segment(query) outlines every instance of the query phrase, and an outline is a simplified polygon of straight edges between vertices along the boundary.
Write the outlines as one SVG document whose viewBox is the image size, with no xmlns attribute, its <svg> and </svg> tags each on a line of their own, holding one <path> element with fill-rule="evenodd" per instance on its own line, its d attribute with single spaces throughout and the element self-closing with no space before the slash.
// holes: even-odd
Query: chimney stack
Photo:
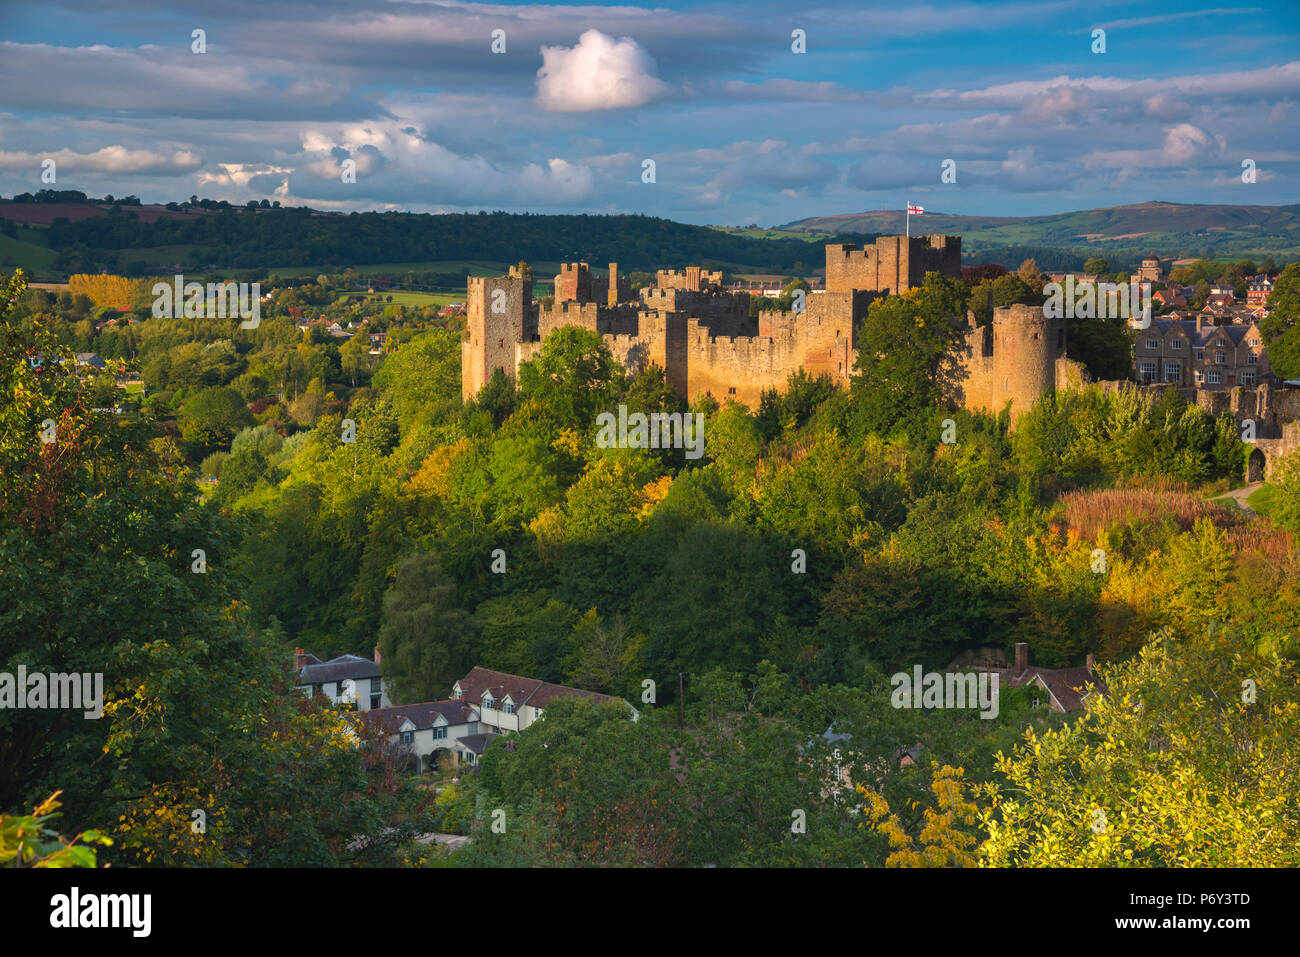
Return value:
<svg viewBox="0 0 1300 957">
<path fill-rule="evenodd" d="M 295 670 L 299 670 L 306 665 L 308 656 L 302 648 L 295 648 L 294 655 L 294 666 Z"/>
<path fill-rule="evenodd" d="M 1029 644 L 1025 642 L 1018 642 L 1015 646 L 1015 665 L 1017 677 L 1024 674 L 1028 667 L 1029 648 Z"/>
<path fill-rule="evenodd" d="M 377 642 L 374 647 L 374 652 L 373 659 L 376 664 L 381 664 L 381 655 L 380 648 Z"/>
<path fill-rule="evenodd" d="M 1094 672 L 1095 662 L 1095 654 L 1089 653 L 1086 657 L 1085 667 L 1089 676 L 1092 676 Z"/>
<path fill-rule="evenodd" d="M 1204 318 L 1202 313 L 1198 311 L 1196 318 L 1196 329 L 1199 333 L 1202 330 Z"/>
</svg>

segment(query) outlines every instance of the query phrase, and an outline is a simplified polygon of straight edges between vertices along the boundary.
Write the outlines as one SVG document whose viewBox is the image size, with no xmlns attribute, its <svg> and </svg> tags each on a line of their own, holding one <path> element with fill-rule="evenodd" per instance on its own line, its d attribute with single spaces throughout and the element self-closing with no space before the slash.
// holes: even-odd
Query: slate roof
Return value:
<svg viewBox="0 0 1300 957">
<path fill-rule="evenodd" d="M 1162 334 L 1166 334 L 1173 325 L 1178 324 L 1195 346 L 1206 345 L 1220 330 L 1230 338 L 1234 346 L 1240 346 L 1251 326 L 1247 324 L 1206 325 L 1198 331 L 1194 320 L 1156 319 L 1152 323 Z"/>
<path fill-rule="evenodd" d="M 464 701 L 445 700 L 370 710 L 360 714 L 365 720 L 379 723 L 391 733 L 397 733 L 408 719 L 414 726 L 414 730 L 420 731 L 432 728 L 437 716 L 442 715 L 450 725 L 464 724 L 477 720 L 477 710 Z"/>
<path fill-rule="evenodd" d="M 489 732 L 479 734 L 461 737 L 457 742 L 470 751 L 477 755 L 481 755 L 487 748 L 493 739 L 500 737 L 497 733 Z"/>
<path fill-rule="evenodd" d="M 298 672 L 298 685 L 314 685 L 350 679 L 376 678 L 380 676 L 380 668 L 374 661 L 351 654 L 345 654 L 323 663 L 306 665 Z"/>
<path fill-rule="evenodd" d="M 602 703 L 620 700 L 611 696 L 482 668 L 477 666 L 458 682 L 465 700 L 480 702 L 484 691 L 490 691 L 493 699 L 498 702 L 509 696 L 518 709 L 526 704 L 538 708 L 544 708 L 552 699 L 564 697 L 586 697 L 597 703 Z"/>
<path fill-rule="evenodd" d="M 1021 674 L 1013 679 L 1014 686 L 1021 686 L 1037 679 L 1044 685 L 1066 712 L 1081 710 L 1083 706 L 1083 699 L 1088 692 L 1090 684 L 1096 692 L 1104 694 L 1108 691 L 1105 684 L 1085 667 L 1081 666 L 1053 669 L 1030 666 Z"/>
</svg>

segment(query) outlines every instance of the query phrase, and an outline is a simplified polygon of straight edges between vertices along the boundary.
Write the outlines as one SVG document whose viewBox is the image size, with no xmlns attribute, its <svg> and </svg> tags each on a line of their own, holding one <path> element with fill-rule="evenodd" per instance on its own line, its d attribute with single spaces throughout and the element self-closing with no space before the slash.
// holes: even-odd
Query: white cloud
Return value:
<svg viewBox="0 0 1300 957">
<path fill-rule="evenodd" d="M 574 48 L 542 46 L 543 64 L 537 74 L 537 97 L 543 108 L 553 112 L 578 112 L 642 106 L 669 89 L 668 85 L 658 78 L 655 60 L 632 38 L 624 37 L 617 41 L 594 28 L 583 33 Z"/>
<path fill-rule="evenodd" d="M 189 150 L 179 150 L 169 153 L 144 149 L 131 150 L 114 144 L 89 153 L 79 153 L 66 149 L 44 153 L 0 151 L 0 167 L 11 168 L 29 167 L 38 169 L 44 159 L 54 159 L 58 168 L 78 171 L 123 174 L 136 174 L 149 173 L 171 175 L 192 171 L 201 165 L 200 157 Z"/>
</svg>

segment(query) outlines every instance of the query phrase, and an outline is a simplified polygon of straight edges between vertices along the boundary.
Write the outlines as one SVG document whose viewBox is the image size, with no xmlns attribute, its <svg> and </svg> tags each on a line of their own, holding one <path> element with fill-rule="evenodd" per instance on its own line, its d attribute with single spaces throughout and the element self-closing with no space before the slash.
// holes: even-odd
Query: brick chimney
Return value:
<svg viewBox="0 0 1300 957">
<path fill-rule="evenodd" d="M 1025 642 L 1018 642 L 1015 646 L 1015 670 L 1017 676 L 1021 675 L 1028 669 L 1029 649 L 1029 644 Z"/>
<path fill-rule="evenodd" d="M 1196 329 L 1199 333 L 1203 327 L 1204 317 L 1202 313 L 1198 311 L 1196 318 Z"/>
<path fill-rule="evenodd" d="M 373 660 L 377 665 L 381 663 L 381 655 L 380 648 L 377 642 L 374 647 L 374 651 Z"/>
<path fill-rule="evenodd" d="M 1085 665 L 1088 675 L 1092 676 L 1094 672 L 1095 662 L 1095 654 L 1089 653 L 1086 657 Z"/>
<path fill-rule="evenodd" d="M 302 648 L 295 648 L 294 655 L 294 666 L 295 670 L 299 670 L 304 667 L 307 663 L 308 656 Z"/>
</svg>

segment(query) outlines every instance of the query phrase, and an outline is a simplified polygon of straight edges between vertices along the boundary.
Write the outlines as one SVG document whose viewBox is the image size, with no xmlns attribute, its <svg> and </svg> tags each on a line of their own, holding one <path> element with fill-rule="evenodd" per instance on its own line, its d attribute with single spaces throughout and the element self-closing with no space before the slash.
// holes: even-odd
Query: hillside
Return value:
<svg viewBox="0 0 1300 957">
<path fill-rule="evenodd" d="M 975 255 L 997 247 L 1034 246 L 1076 249 L 1085 254 L 1100 253 L 1122 259 L 1146 253 L 1213 258 L 1265 257 L 1290 258 L 1300 257 L 1300 205 L 1270 206 L 1144 203 L 1032 217 L 968 216 L 929 211 L 911 224 L 913 232 L 962 234 L 964 252 Z M 905 230 L 905 213 L 900 210 L 879 211 L 812 217 L 778 227 L 783 234 L 811 233 L 816 234 L 860 232 L 895 233 Z"/>
</svg>

